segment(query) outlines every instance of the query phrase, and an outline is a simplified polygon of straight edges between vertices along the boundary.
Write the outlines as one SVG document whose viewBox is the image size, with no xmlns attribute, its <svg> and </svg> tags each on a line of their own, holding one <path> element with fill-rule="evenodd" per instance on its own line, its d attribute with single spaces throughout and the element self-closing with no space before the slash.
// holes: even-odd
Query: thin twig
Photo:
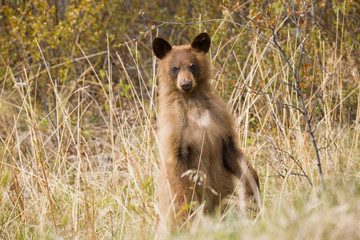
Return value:
<svg viewBox="0 0 360 240">
<path fill-rule="evenodd" d="M 272 148 L 283 153 L 287 154 L 296 164 L 300 169 L 303 174 L 297 174 L 295 175 L 303 176 L 308 180 L 309 184 L 313 187 L 313 185 L 310 179 L 302 167 L 302 165 L 300 163 L 293 155 L 282 149 L 278 148 L 274 146 Z"/>
</svg>

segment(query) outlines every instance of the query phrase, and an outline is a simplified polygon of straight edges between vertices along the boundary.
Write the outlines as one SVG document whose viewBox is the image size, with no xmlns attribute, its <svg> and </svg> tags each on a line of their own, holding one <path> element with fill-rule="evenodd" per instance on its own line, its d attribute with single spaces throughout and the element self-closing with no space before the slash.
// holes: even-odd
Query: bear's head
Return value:
<svg viewBox="0 0 360 240">
<path fill-rule="evenodd" d="M 158 37 L 153 40 L 152 44 L 153 52 L 160 60 L 159 67 L 160 81 L 164 81 L 168 88 L 172 86 L 177 88 L 181 92 L 185 94 L 190 94 L 196 89 L 207 83 L 211 75 L 211 69 L 209 60 L 206 54 L 209 50 L 211 42 L 210 36 L 206 33 L 201 33 L 195 37 L 195 38 L 190 45 L 172 46 L 164 39 Z"/>
</svg>

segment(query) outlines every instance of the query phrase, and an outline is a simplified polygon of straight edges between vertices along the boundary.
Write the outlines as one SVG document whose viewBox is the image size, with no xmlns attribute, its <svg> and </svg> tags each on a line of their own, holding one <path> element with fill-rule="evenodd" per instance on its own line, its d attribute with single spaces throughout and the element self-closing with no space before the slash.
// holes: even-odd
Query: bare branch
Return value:
<svg viewBox="0 0 360 240">
<path fill-rule="evenodd" d="M 311 186 L 313 187 L 313 185 L 310 179 L 302 167 L 302 165 L 300 163 L 293 155 L 282 149 L 278 148 L 274 146 L 272 148 L 283 153 L 284 153 L 293 160 L 300 169 L 303 174 L 297 174 L 297 175 L 306 177 L 306 178 Z"/>
</svg>

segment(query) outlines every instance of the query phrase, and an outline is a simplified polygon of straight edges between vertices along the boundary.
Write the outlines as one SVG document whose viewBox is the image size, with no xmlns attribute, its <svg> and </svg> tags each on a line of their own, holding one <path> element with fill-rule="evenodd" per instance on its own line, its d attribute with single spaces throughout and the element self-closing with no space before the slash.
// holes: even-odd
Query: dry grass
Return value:
<svg viewBox="0 0 360 240">
<path fill-rule="evenodd" d="M 125 50 L 132 54 L 131 61 L 125 62 L 119 54 L 111 55 L 110 47 L 102 53 L 103 67 L 96 66 L 91 56 L 79 49 L 84 56 L 76 61 L 83 66 L 83 71 L 76 74 L 76 80 L 63 84 L 52 78 L 52 68 L 44 61 L 44 69 L 22 69 L 18 72 L 1 62 L 7 73 L 2 78 L 0 97 L 0 165 L 1 221 L 0 236 L 4 239 L 38 239 L 42 238 L 87 239 L 151 239 L 157 236 L 158 209 L 155 195 L 158 170 L 158 158 L 156 134 L 156 116 L 157 96 L 156 79 L 157 70 L 155 58 L 150 64 L 143 60 L 136 45 L 129 45 Z M 323 166 L 326 191 L 321 190 L 319 176 L 313 149 L 301 114 L 294 108 L 285 108 L 277 103 L 274 98 L 288 104 L 297 104 L 297 95 L 282 83 L 291 80 L 288 67 L 279 54 L 271 50 L 256 37 L 252 39 L 250 52 L 244 64 L 239 64 L 238 55 L 233 51 L 238 39 L 250 33 L 243 31 L 227 42 L 214 41 L 211 52 L 217 52 L 211 57 L 214 68 L 214 83 L 218 92 L 229 104 L 236 117 L 241 146 L 260 175 L 264 204 L 257 217 L 237 216 L 229 211 L 222 220 L 202 216 L 190 227 L 188 232 L 173 234 L 174 239 L 252 239 L 360 239 L 359 156 L 359 108 L 347 110 L 346 105 L 353 98 L 360 105 L 358 84 L 346 92 L 347 86 L 354 83 L 357 72 L 357 68 L 346 68 L 342 58 L 347 52 L 327 51 L 328 45 L 319 38 L 320 45 L 315 56 L 320 56 L 325 71 L 320 71 L 317 79 L 308 85 L 305 98 L 308 110 L 314 112 L 313 124 L 317 126 L 316 139 L 321 150 L 320 155 Z M 290 38 L 283 43 L 292 61 L 296 62 L 299 50 L 296 43 Z M 114 82 L 110 58 L 116 62 L 122 77 Z M 36 88 L 40 81 L 47 81 L 44 96 L 40 96 Z M 45 98 L 53 108 L 47 113 L 39 103 Z M 304 61 L 315 64 L 316 59 L 309 57 Z"/>
</svg>

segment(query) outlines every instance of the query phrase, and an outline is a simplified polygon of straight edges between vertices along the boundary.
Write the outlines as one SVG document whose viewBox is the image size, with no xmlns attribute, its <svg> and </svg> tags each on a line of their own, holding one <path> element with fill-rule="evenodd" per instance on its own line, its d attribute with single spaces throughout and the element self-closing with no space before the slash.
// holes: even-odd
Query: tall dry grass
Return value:
<svg viewBox="0 0 360 240">
<path fill-rule="evenodd" d="M 14 69 L 1 62 L 6 71 L 2 79 L 0 98 L 0 147 L 1 239 L 151 239 L 157 237 L 158 211 L 156 196 L 156 177 L 159 173 L 156 131 L 157 95 L 157 71 L 156 58 L 144 60 L 142 51 L 151 51 L 134 42 L 122 47 L 131 57 L 126 59 L 109 46 L 98 54 L 89 54 L 77 46 L 83 56 L 63 65 L 51 66 L 44 60 L 41 67 Z M 236 51 L 238 40 L 251 33 L 239 30 L 229 41 L 213 41 L 210 57 L 214 68 L 213 82 L 219 95 L 229 103 L 229 107 L 236 117 L 236 126 L 241 146 L 260 175 L 263 201 L 263 206 L 256 216 L 234 214 L 230 209 L 222 218 L 200 217 L 192 224 L 184 226 L 184 231 L 171 236 L 176 239 L 360 239 L 359 160 L 359 108 L 348 108 L 350 99 L 360 105 L 358 84 L 349 90 L 348 85 L 358 81 L 358 70 L 354 67 L 350 68 L 344 60 L 344 56 L 351 57 L 341 46 L 330 46 L 319 35 L 317 53 L 308 52 L 306 63 L 317 69 L 317 63 L 320 59 L 323 69 L 318 72 L 317 79 L 305 86 L 306 109 L 315 115 L 311 122 L 316 129 L 315 135 L 319 148 L 325 183 L 325 191 L 321 188 L 315 153 L 302 114 L 290 105 L 299 106 L 297 95 L 284 82 L 292 81 L 288 65 L 280 55 L 255 35 L 251 35 L 250 50 L 244 64 L 240 64 L 239 56 Z M 82 65 L 82 72 L 75 72 L 76 78 L 62 85 L 52 77 L 52 68 L 61 68 L 67 65 Z M 280 46 L 285 46 L 291 63 L 295 64 L 299 53 L 298 42 L 290 35 Z M 41 97 L 37 88 L 40 80 L 46 79 L 46 90 Z M 213 37 L 219 32 L 226 31 L 226 23 L 221 23 Z M 115 69 L 121 72 L 120 79 L 113 79 Z M 102 56 L 102 62 L 93 61 L 97 56 Z M 342 51 L 327 51 L 331 47 Z"/>
</svg>

